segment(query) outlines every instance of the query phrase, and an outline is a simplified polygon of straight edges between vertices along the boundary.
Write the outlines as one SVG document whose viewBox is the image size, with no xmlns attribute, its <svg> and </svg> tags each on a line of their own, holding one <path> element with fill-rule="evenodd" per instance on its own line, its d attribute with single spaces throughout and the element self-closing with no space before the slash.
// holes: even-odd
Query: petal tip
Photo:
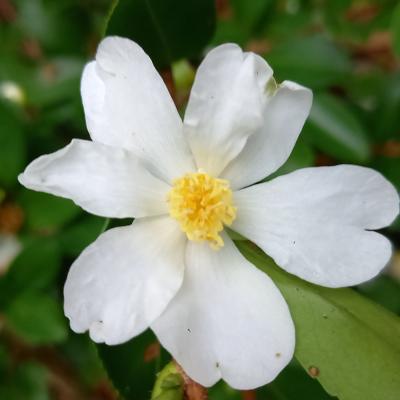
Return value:
<svg viewBox="0 0 400 400">
<path fill-rule="evenodd" d="M 23 172 L 19 174 L 17 178 L 18 181 L 22 186 L 27 187 L 26 182 L 25 176 L 25 172 Z"/>
</svg>

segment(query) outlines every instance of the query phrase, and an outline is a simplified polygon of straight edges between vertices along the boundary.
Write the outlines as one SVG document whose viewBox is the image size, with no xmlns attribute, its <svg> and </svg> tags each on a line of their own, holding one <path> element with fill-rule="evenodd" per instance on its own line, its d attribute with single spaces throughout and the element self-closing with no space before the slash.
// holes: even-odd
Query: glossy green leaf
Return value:
<svg viewBox="0 0 400 400">
<path fill-rule="evenodd" d="M 350 75 L 351 67 L 347 54 L 336 46 L 329 40 L 322 36 L 313 36 L 308 38 L 292 39 L 273 48 L 271 52 L 266 55 L 266 59 L 272 66 L 279 81 L 287 79 L 294 81 L 313 88 L 322 88 L 342 82 Z"/>
<path fill-rule="evenodd" d="M 149 399 L 153 387 L 156 374 L 159 370 L 162 364 L 160 357 L 157 353 L 159 350 L 158 343 L 152 331 L 148 330 L 139 336 L 124 344 L 116 346 L 109 346 L 102 344 L 97 346 L 99 353 L 101 359 L 110 379 L 123 398 L 127 400 L 140 400 Z"/>
<path fill-rule="evenodd" d="M 346 104 L 334 96 L 327 94 L 315 94 L 310 115 L 303 130 L 303 136 L 313 144 L 318 149 L 340 161 L 345 162 L 361 163 L 367 161 L 370 155 L 370 150 L 367 135 L 361 123 L 356 116 Z"/>
<path fill-rule="evenodd" d="M 392 15 L 391 28 L 392 39 L 393 47 L 394 52 L 399 56 L 400 56 L 400 2 L 394 10 Z"/>
<path fill-rule="evenodd" d="M 43 344 L 58 343 L 65 340 L 68 333 L 66 321 L 60 302 L 59 302 L 47 295 L 34 293 L 25 293 L 14 300 L 5 311 L 6 319 L 12 330 L 25 340 L 35 345 Z"/>
<path fill-rule="evenodd" d="M 247 259 L 269 275 L 279 288 L 288 303 L 296 328 L 296 347 L 295 356 L 306 371 L 311 371 L 328 393 L 342 400 L 396 400 L 400 391 L 400 340 L 400 321 L 398 317 L 350 289 L 331 289 L 313 285 L 283 271 L 274 264 L 272 260 L 251 244 L 247 242 L 237 242 L 237 245 Z"/>
<path fill-rule="evenodd" d="M 106 29 L 106 35 L 116 35 L 130 38 L 138 43 L 150 57 L 157 68 L 164 68 L 180 58 L 193 57 L 197 56 L 210 40 L 215 28 L 215 4 L 214 0 L 116 0 L 115 4 Z"/>
</svg>

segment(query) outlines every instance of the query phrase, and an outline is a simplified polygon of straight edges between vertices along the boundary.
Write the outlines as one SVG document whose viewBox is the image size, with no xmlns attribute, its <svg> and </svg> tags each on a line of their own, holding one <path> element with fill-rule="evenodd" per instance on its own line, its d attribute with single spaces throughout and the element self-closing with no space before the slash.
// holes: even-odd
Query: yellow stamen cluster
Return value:
<svg viewBox="0 0 400 400">
<path fill-rule="evenodd" d="M 219 233 L 223 230 L 224 225 L 231 225 L 236 216 L 236 209 L 233 204 L 232 193 L 227 180 L 213 178 L 206 173 L 200 171 L 196 173 L 189 173 L 178 179 L 173 182 L 173 186 L 168 195 L 169 209 L 170 215 L 179 222 L 181 228 L 186 234 L 189 240 L 198 241 L 209 240 L 211 248 L 218 249 L 224 245 L 223 240 Z"/>
</svg>

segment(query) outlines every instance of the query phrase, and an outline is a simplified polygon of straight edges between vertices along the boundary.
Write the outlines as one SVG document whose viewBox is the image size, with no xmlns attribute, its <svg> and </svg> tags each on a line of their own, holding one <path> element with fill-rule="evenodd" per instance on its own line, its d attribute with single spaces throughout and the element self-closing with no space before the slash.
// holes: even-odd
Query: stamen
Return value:
<svg viewBox="0 0 400 400">
<path fill-rule="evenodd" d="M 209 240 L 211 248 L 218 249 L 224 245 L 223 240 L 219 233 L 223 230 L 224 225 L 231 225 L 236 217 L 236 209 L 233 204 L 232 193 L 227 180 L 213 178 L 205 172 L 200 171 L 196 173 L 189 173 L 178 179 L 173 182 L 173 186 L 168 195 L 169 209 L 170 215 L 179 222 L 181 228 L 186 234 L 189 240 L 198 241 Z"/>
</svg>

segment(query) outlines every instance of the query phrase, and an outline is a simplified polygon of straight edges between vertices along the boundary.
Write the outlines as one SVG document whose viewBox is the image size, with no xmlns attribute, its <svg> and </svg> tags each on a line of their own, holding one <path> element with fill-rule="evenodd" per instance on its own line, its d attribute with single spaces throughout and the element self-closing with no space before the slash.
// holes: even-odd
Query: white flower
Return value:
<svg viewBox="0 0 400 400">
<path fill-rule="evenodd" d="M 270 278 L 244 259 L 222 228 L 226 224 L 256 243 L 285 270 L 311 282 L 330 287 L 354 285 L 372 278 L 385 266 L 391 255 L 391 243 L 380 234 L 370 231 L 389 225 L 398 213 L 399 199 L 394 187 L 375 171 L 352 165 L 303 169 L 267 182 L 251 186 L 276 170 L 287 160 L 310 110 L 312 99 L 311 90 L 287 81 L 274 88 L 271 68 L 262 58 L 252 53 L 244 53 L 234 44 L 222 45 L 211 51 L 199 67 L 183 123 L 163 83 L 148 57 L 138 45 L 127 39 L 108 37 L 101 42 L 96 57 L 84 70 L 81 87 L 87 125 L 92 141 L 74 140 L 63 149 L 34 160 L 19 178 L 26 187 L 71 199 L 90 213 L 112 218 L 136 217 L 132 225 L 113 229 L 104 233 L 80 255 L 71 268 L 65 287 L 65 311 L 75 332 L 88 331 L 94 341 L 115 344 L 125 342 L 150 327 L 163 345 L 193 379 L 208 387 L 221 378 L 237 389 L 255 388 L 271 381 L 292 358 L 295 341 L 294 327 L 286 302 Z"/>
</svg>

